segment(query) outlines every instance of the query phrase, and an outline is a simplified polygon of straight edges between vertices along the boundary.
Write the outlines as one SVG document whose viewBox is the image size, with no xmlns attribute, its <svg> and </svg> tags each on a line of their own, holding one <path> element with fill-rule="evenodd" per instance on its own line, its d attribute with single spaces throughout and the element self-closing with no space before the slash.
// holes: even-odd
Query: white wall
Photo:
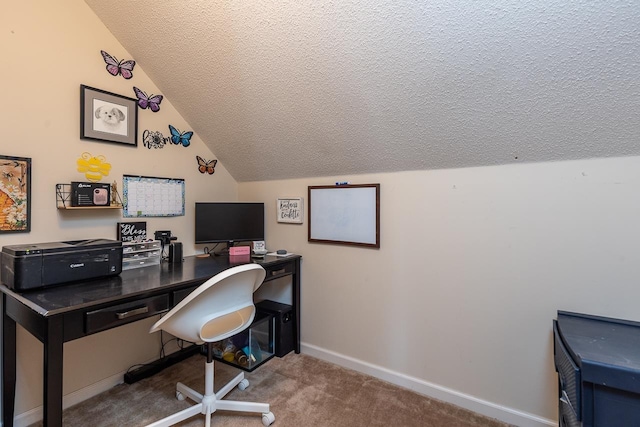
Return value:
<svg viewBox="0 0 640 427">
<path fill-rule="evenodd" d="M 120 59 L 132 59 L 82 0 L 69 0 L 50 2 L 27 0 L 4 5 L 0 18 L 0 54 L 4 58 L 0 73 L 0 114 L 3 132 L 0 142 L 0 154 L 32 158 L 31 233 L 0 234 L 0 245 L 94 238 L 116 238 L 116 222 L 126 220 L 120 210 L 64 211 L 56 209 L 55 184 L 86 179 L 76 169 L 76 160 L 85 152 L 105 156 L 113 168 L 103 182 L 117 182 L 122 191 L 122 174 L 184 178 L 186 185 L 186 216 L 167 218 L 146 218 L 148 231 L 169 229 L 183 242 L 185 256 L 198 251 L 193 242 L 193 206 L 195 201 L 237 200 L 237 183 L 219 163 L 213 176 L 197 172 L 196 154 L 209 160 L 215 157 L 196 134 L 187 148 L 170 144 L 162 149 L 146 149 L 141 138 L 144 129 L 157 130 L 168 136 L 168 123 L 182 130 L 191 129 L 166 97 L 162 102 L 160 111 L 139 110 L 139 139 L 137 147 L 79 139 L 80 84 L 84 84 L 133 98 L 133 85 L 150 93 L 160 93 L 144 71 L 144 64 L 137 63 L 131 81 L 108 74 L 99 50 L 105 50 Z M 64 394 L 68 395 L 112 378 L 120 378 L 128 367 L 158 357 L 159 334 L 148 335 L 151 319 L 65 344 Z M 42 345 L 20 327 L 18 333 L 18 377 L 16 414 L 33 413 L 41 403 L 42 373 Z"/>
<path fill-rule="evenodd" d="M 159 92 L 138 63 L 131 81 L 108 75 L 98 51 L 103 49 L 120 58 L 131 58 L 81 0 L 46 2 L 32 0 L 11 3 L 0 16 L 1 91 L 0 114 L 3 126 L 0 153 L 33 158 L 32 232 L 1 235 L 0 245 L 94 237 L 115 238 L 115 223 L 123 219 L 119 212 L 67 212 L 55 210 L 54 183 L 80 179 L 75 160 L 85 151 L 106 156 L 113 166 L 108 182 L 127 173 L 186 178 L 187 212 L 184 218 L 148 219 L 149 230 L 170 229 L 185 243 L 185 255 L 194 253 L 191 206 L 195 200 L 264 200 L 267 204 L 267 244 L 270 249 L 285 248 L 303 255 L 302 298 L 302 337 L 306 351 L 405 381 L 406 385 L 521 424 L 541 424 L 557 419 L 555 377 L 552 360 L 551 321 L 558 309 L 638 320 L 636 279 L 640 268 L 638 242 L 640 158 L 632 158 L 277 181 L 237 184 L 219 163 L 213 177 L 196 172 L 195 154 L 215 159 L 196 135 L 189 149 L 174 146 L 156 150 L 79 140 L 79 89 L 80 83 L 131 96 L 133 84 L 151 93 Z M 307 219 L 302 226 L 275 222 L 275 198 L 307 196 L 307 185 L 330 184 L 338 180 L 358 183 L 381 182 L 381 246 L 379 250 L 307 243 Z M 137 323 L 65 344 L 65 395 L 70 395 L 121 374 L 125 368 L 157 355 L 157 337 L 146 335 L 150 321 Z M 18 332 L 18 414 L 32 412 L 40 405 L 42 346 L 21 328 Z M 168 124 L 190 128 L 165 98 L 160 113 L 140 112 L 140 129 L 165 130 Z"/>
<path fill-rule="evenodd" d="M 557 420 L 557 381 L 553 365 L 552 321 L 558 309 L 639 320 L 637 279 L 640 275 L 640 200 L 637 196 L 640 180 L 640 157 L 507 166 L 246 183 L 239 184 L 240 199 L 261 199 L 267 203 L 267 248 L 284 248 L 302 255 L 302 347 L 330 360 L 373 373 L 396 382 L 519 425 L 545 425 Z M 307 213 L 303 226 L 275 223 L 275 200 L 279 197 L 307 197 L 307 185 L 327 185 L 345 180 L 355 183 L 381 183 L 381 248 L 377 250 L 307 242 Z"/>
</svg>

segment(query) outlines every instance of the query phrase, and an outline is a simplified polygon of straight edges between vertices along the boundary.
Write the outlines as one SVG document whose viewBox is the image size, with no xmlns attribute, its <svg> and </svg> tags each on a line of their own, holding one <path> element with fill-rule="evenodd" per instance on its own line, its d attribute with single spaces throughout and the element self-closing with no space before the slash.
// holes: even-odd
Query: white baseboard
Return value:
<svg viewBox="0 0 640 427">
<path fill-rule="evenodd" d="M 416 378 L 337 353 L 305 343 L 301 343 L 301 352 L 325 361 L 366 374 L 430 397 L 459 406 L 466 409 L 503 422 L 522 427 L 530 427 L 557 426 L 557 422 L 528 413 L 483 400 L 454 390 Z"/>
<path fill-rule="evenodd" d="M 108 390 L 119 384 L 123 383 L 125 372 L 121 372 L 91 385 L 64 396 L 63 399 L 63 409 L 67 408 Z M 17 414 L 14 418 L 14 427 L 26 427 L 43 419 L 43 407 L 40 406 L 23 413 Z"/>
</svg>

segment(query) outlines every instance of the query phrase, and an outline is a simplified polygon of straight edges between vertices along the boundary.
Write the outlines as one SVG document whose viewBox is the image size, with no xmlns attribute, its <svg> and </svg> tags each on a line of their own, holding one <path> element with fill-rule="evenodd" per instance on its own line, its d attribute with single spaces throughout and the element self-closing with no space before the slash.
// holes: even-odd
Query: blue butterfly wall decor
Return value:
<svg viewBox="0 0 640 427">
<path fill-rule="evenodd" d="M 163 95 L 154 95 L 148 96 L 145 92 L 134 86 L 133 89 L 135 94 L 138 99 L 137 103 L 140 108 L 145 109 L 149 108 L 152 112 L 158 112 L 160 109 L 160 104 L 163 99 Z"/>
<path fill-rule="evenodd" d="M 185 147 L 188 147 L 190 144 L 190 140 L 193 135 L 193 131 L 186 131 L 181 133 L 178 129 L 169 124 L 169 129 L 171 133 L 171 142 L 174 144 L 181 144 Z"/>
</svg>

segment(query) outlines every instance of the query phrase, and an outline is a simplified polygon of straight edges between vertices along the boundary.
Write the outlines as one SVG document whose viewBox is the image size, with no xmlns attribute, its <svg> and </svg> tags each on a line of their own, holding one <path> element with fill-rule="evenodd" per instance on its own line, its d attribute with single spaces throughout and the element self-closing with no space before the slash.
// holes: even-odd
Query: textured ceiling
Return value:
<svg viewBox="0 0 640 427">
<path fill-rule="evenodd" d="M 573 1 L 327 0 L 162 0 L 85 0 L 93 10 L 183 116 L 238 182 L 393 171 L 430 169 L 617 156 L 640 155 L 640 1 Z"/>
</svg>

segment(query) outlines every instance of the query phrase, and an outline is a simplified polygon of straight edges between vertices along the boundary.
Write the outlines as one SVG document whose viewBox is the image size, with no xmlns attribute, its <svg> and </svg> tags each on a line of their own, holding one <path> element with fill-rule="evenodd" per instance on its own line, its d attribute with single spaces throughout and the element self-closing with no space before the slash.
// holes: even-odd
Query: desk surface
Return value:
<svg viewBox="0 0 640 427">
<path fill-rule="evenodd" d="M 59 285 L 31 291 L 19 293 L 11 290 L 4 285 L 0 285 L 0 291 L 9 294 L 42 316 L 52 316 L 64 313 L 72 310 L 76 310 L 146 294 L 163 292 L 167 288 L 176 289 L 176 285 L 187 287 L 199 284 L 205 279 L 235 265 L 248 263 L 246 262 L 232 263 L 227 256 L 212 257 L 186 256 L 183 263 L 168 263 L 164 262 L 159 265 L 122 271 L 120 275 L 68 284 Z M 301 258 L 297 254 L 286 257 L 267 256 L 263 259 L 253 257 L 249 262 L 255 263 L 272 268 L 280 263 L 285 264 L 290 262 L 292 258 Z"/>
</svg>

